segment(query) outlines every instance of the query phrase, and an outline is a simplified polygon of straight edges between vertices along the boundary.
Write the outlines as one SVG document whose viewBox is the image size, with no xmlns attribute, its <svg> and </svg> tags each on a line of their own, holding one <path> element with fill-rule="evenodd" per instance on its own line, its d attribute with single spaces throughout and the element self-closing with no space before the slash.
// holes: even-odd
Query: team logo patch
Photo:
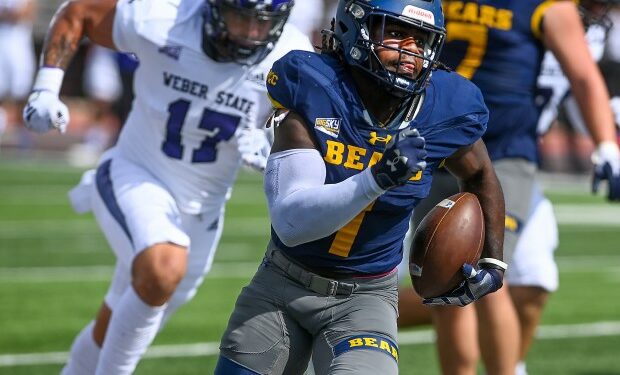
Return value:
<svg viewBox="0 0 620 375">
<path fill-rule="evenodd" d="M 266 80 L 268 84 L 272 86 L 276 86 L 277 83 L 279 78 L 277 74 L 272 70 L 268 73 Z"/>
<path fill-rule="evenodd" d="M 431 11 L 411 5 L 407 5 L 403 10 L 402 15 L 427 23 L 434 25 L 435 23 L 434 15 Z"/>
<path fill-rule="evenodd" d="M 334 356 L 336 357 L 346 352 L 354 350 L 371 350 L 380 351 L 388 355 L 397 362 L 399 358 L 398 349 L 397 345 L 391 340 L 385 337 L 373 335 L 357 335 L 346 338 L 333 347 Z"/>
<path fill-rule="evenodd" d="M 165 45 L 167 46 L 163 46 L 158 49 L 158 52 L 163 54 L 174 59 L 174 60 L 178 60 L 180 57 L 181 52 L 182 48 L 181 46 L 171 46 Z"/>
<path fill-rule="evenodd" d="M 266 78 L 264 73 L 262 72 L 256 72 L 248 75 L 247 80 L 262 86 L 266 86 L 265 85 Z"/>
<path fill-rule="evenodd" d="M 341 123 L 341 118 L 316 118 L 314 128 L 326 134 L 336 138 L 338 137 Z"/>
<path fill-rule="evenodd" d="M 437 206 L 449 209 L 453 207 L 455 203 L 455 202 L 449 199 L 444 199 L 435 206 Z"/>
</svg>

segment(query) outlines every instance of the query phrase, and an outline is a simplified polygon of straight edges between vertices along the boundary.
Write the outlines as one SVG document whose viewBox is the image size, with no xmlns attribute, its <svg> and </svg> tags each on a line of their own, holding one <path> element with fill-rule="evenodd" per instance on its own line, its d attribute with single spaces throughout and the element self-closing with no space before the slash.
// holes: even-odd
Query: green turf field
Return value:
<svg viewBox="0 0 620 375">
<path fill-rule="evenodd" d="M 79 180 L 81 171 L 50 162 L 0 161 L 0 375 L 58 374 L 74 336 L 95 314 L 106 290 L 114 259 L 91 215 L 79 216 L 73 213 L 66 199 L 67 190 Z M 554 202 L 560 223 L 561 245 L 557 255 L 561 270 L 561 288 L 552 298 L 544 317 L 539 339 L 532 349 L 528 364 L 530 374 L 620 375 L 620 246 L 620 205 L 612 206 L 577 189 L 560 187 L 547 192 Z M 255 174 L 241 174 L 227 209 L 225 229 L 213 269 L 195 299 L 179 311 L 157 338 L 151 351 L 138 367 L 137 374 L 210 374 L 214 367 L 219 339 L 240 288 L 249 280 L 262 256 L 269 228 L 260 177 Z M 429 327 L 401 333 L 400 366 L 401 374 L 438 374 L 438 369 Z"/>
</svg>

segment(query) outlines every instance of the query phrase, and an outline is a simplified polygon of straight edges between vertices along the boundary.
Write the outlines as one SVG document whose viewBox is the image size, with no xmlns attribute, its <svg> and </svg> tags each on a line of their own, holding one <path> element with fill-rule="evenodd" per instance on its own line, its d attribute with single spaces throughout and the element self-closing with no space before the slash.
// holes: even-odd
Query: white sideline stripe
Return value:
<svg viewBox="0 0 620 375">
<path fill-rule="evenodd" d="M 110 281 L 114 271 L 114 266 L 87 266 L 85 267 L 17 267 L 13 268 L 9 267 L 5 268 L 0 267 L 0 282 L 65 282 L 88 281 Z M 255 273 L 260 263 L 260 261 L 252 262 L 215 263 L 207 276 L 207 279 L 249 278 Z"/>
<path fill-rule="evenodd" d="M 32 220 L 0 220 L 0 240 L 9 239 L 34 238 L 68 236 L 72 237 L 81 236 L 88 236 L 101 233 L 97 225 L 94 221 L 79 219 L 60 220 L 52 219 L 34 219 Z M 270 232 L 270 220 L 266 217 L 227 217 L 225 220 L 224 236 L 243 238 L 259 236 L 268 236 Z M 242 230 L 236 230 L 233 228 L 242 228 Z"/>
<path fill-rule="evenodd" d="M 64 220 L 48 219 L 14 220 L 0 220 L 0 239 L 11 239 L 49 237 L 68 236 L 74 237 L 78 234 L 84 236 L 100 233 L 99 229 L 94 221 L 79 219 L 76 214 L 76 218 Z M 613 205 L 581 205 L 559 204 L 554 206 L 555 215 L 560 225 L 579 225 L 590 231 L 593 226 L 615 227 L 620 226 L 620 207 Z M 225 231 L 224 236 L 233 235 L 230 231 L 234 232 L 234 236 L 239 238 L 244 237 L 265 236 L 269 234 L 270 222 L 266 216 L 256 216 L 254 217 L 227 217 L 225 223 Z M 241 228 L 244 230 L 235 230 L 231 228 Z"/>
<path fill-rule="evenodd" d="M 561 339 L 583 337 L 620 336 L 620 321 L 610 321 L 581 324 L 540 326 L 537 335 L 537 339 Z M 161 345 L 150 347 L 144 358 L 163 358 L 209 356 L 217 355 L 219 351 L 219 344 L 215 342 L 174 345 Z M 64 364 L 68 356 L 69 352 L 49 352 L 47 353 L 10 354 L 0 355 L 0 367 Z M 398 342 L 400 346 L 433 343 L 435 338 L 434 331 L 429 330 L 410 332 L 400 332 Z"/>
<path fill-rule="evenodd" d="M 78 266 L 56 267 L 0 267 L 0 282 L 14 283 L 61 282 L 92 281 L 92 282 L 109 281 L 113 273 L 114 266 Z M 556 257 L 561 273 L 573 273 L 606 272 L 612 275 L 620 275 L 620 256 L 562 256 Z M 260 263 L 258 260 L 242 262 L 237 261 L 219 262 L 214 263 L 211 270 L 207 275 L 208 279 L 250 278 L 256 271 Z"/>
</svg>

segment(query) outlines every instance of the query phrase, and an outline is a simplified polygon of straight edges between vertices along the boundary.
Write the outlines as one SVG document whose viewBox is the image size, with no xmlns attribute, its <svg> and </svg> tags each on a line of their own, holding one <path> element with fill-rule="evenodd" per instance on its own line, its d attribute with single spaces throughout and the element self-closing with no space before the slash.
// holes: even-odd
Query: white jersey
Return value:
<svg viewBox="0 0 620 375">
<path fill-rule="evenodd" d="M 165 184 L 177 201 L 180 209 L 187 213 L 199 213 L 220 205 L 227 198 L 241 163 L 236 139 L 239 130 L 245 127 L 262 127 L 271 110 L 271 105 L 266 94 L 265 79 L 274 61 L 293 49 L 312 50 L 310 40 L 296 29 L 287 25 L 273 51 L 259 65 L 248 67 L 233 63 L 216 63 L 202 51 L 203 21 L 203 1 L 187 0 L 169 0 L 164 2 L 156 0 L 121 0 L 117 3 L 113 34 L 115 45 L 119 50 L 134 53 L 140 62 L 134 78 L 135 97 L 131 111 L 119 137 L 115 153 L 146 169 Z"/>
<path fill-rule="evenodd" d="M 538 123 L 538 133 L 542 134 L 546 133 L 553 122 L 557 117 L 558 111 L 558 107 L 569 91 L 570 87 L 570 83 L 563 73 L 560 64 L 551 52 L 547 51 L 544 56 L 540 72 L 537 83 L 539 94 L 537 100 L 541 100 L 539 104 L 544 105 Z M 598 61 L 602 58 L 605 46 L 606 30 L 599 25 L 591 25 L 586 32 L 586 40 L 590 48 L 590 51 L 594 61 Z"/>
<path fill-rule="evenodd" d="M 28 95 L 32 86 L 32 82 L 36 66 L 36 62 L 32 32 L 32 24 L 30 20 L 25 20 L 17 23 L 0 21 L 0 45 L 3 49 L 3 53 L 0 53 L 0 100 L 7 97 L 19 100 L 24 100 Z M 9 11 L 14 12 L 19 10 L 28 5 L 31 0 L 0 0 L 0 13 Z"/>
<path fill-rule="evenodd" d="M 31 0 L 0 0 L 0 11 L 6 10 L 10 10 L 13 11 L 18 10 L 27 5 Z"/>
<path fill-rule="evenodd" d="M 324 4 L 323 0 L 305 0 L 301 1 L 296 1 L 292 9 L 288 22 L 294 25 L 303 33 L 311 37 L 315 31 L 319 31 L 323 28 L 330 28 L 327 26 L 323 25 L 324 19 Z"/>
</svg>

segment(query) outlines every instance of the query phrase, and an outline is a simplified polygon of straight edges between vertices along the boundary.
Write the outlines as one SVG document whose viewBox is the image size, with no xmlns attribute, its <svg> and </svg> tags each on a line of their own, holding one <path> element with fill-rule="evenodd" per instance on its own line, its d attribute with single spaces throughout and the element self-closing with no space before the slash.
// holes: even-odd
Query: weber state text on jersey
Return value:
<svg viewBox="0 0 620 375">
<path fill-rule="evenodd" d="M 554 1 L 532 0 L 447 0 L 442 3 L 446 21 L 447 39 L 441 55 L 441 60 L 460 74 L 474 82 L 481 90 L 490 112 L 489 128 L 483 137 L 492 160 L 510 157 L 522 158 L 533 161 L 537 160 L 536 127 L 540 109 L 534 102 L 536 83 L 544 50 L 541 40 L 541 22 L 545 9 Z"/>
<path fill-rule="evenodd" d="M 249 67 L 233 63 L 216 63 L 206 56 L 202 49 L 205 1 L 185 0 L 121 0 L 117 3 L 113 34 L 115 45 L 119 50 L 134 53 L 141 62 L 134 76 L 135 97 L 130 115 L 124 125 L 115 151 L 117 155 L 146 168 L 166 185 L 177 201 L 181 210 L 191 214 L 205 211 L 220 204 L 226 197 L 239 169 L 240 161 L 236 137 L 238 130 L 245 127 L 261 127 L 272 109 L 266 95 L 265 78 L 274 60 L 293 49 L 313 50 L 309 40 L 294 27 L 286 26 L 279 41 L 270 55 L 257 66 Z"/>
<path fill-rule="evenodd" d="M 330 236 L 294 247 L 285 246 L 272 229 L 272 241 L 290 256 L 318 272 L 325 270 L 332 272 L 363 274 L 378 274 L 392 270 L 402 259 L 402 242 L 408 227 L 411 213 L 415 205 L 428 194 L 433 172 L 445 158 L 451 155 L 460 147 L 474 143 L 485 132 L 488 113 L 478 88 L 457 74 L 435 71 L 426 90 L 423 104 L 416 117 L 408 126 L 417 128 L 426 141 L 428 167 L 403 186 L 389 190 L 345 226 Z M 302 116 L 314 137 L 326 166 L 326 184 L 338 183 L 372 165 L 380 159 L 386 144 L 399 130 L 398 126 L 383 128 L 371 124 L 351 78 L 345 67 L 335 57 L 294 50 L 275 63 L 267 80 L 267 87 L 274 106 L 294 110 Z"/>
</svg>

